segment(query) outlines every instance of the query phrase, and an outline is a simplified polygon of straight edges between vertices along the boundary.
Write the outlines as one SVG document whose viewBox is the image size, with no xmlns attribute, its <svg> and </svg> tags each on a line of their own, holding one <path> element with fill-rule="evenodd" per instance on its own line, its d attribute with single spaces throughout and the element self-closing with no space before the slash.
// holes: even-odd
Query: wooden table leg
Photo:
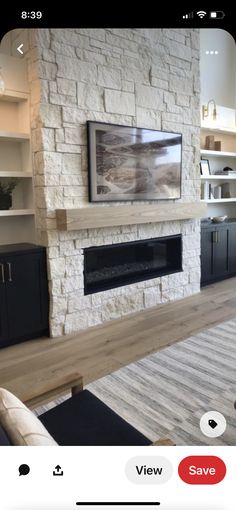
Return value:
<svg viewBox="0 0 236 510">
<path fill-rule="evenodd" d="M 76 385 L 72 387 L 71 388 L 71 395 L 73 396 L 77 394 L 83 390 L 83 384 L 79 384 L 77 385 Z"/>
<path fill-rule="evenodd" d="M 162 438 L 158 440 L 157 440 L 150 445 L 151 446 L 175 446 L 175 444 L 171 439 L 167 438 Z"/>
</svg>

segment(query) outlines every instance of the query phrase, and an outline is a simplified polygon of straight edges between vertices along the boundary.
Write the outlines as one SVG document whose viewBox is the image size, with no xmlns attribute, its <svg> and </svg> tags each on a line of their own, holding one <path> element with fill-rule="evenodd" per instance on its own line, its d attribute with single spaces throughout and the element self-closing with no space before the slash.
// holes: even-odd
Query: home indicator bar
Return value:
<svg viewBox="0 0 236 510">
<path fill-rule="evenodd" d="M 76 502 L 76 505 L 81 506 L 126 506 L 156 506 L 160 505 L 160 502 Z"/>
</svg>

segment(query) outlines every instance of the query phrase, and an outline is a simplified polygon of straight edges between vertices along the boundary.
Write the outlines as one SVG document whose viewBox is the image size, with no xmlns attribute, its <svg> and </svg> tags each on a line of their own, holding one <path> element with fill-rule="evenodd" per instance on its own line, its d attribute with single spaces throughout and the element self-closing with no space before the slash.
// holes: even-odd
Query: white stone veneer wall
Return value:
<svg viewBox="0 0 236 510">
<path fill-rule="evenodd" d="M 198 201 L 200 196 L 199 161 L 199 92 L 199 35 L 197 30 L 125 29 L 74 29 L 30 31 L 29 72 L 32 108 L 32 144 L 34 156 L 35 191 L 37 215 L 38 240 L 48 247 L 48 265 L 51 302 L 50 311 L 51 335 L 56 336 L 73 332 L 118 317 L 190 295 L 199 291 L 200 281 L 200 226 L 198 220 L 179 221 L 69 232 L 58 232 L 56 228 L 55 208 L 81 207 L 88 204 L 88 182 L 86 120 L 93 120 L 183 133 L 182 201 Z M 183 272 L 86 296 L 83 289 L 83 249 L 89 246 L 123 242 L 179 233 L 183 234 Z M 122 205 L 110 203 L 104 206 L 114 207 Z"/>
</svg>

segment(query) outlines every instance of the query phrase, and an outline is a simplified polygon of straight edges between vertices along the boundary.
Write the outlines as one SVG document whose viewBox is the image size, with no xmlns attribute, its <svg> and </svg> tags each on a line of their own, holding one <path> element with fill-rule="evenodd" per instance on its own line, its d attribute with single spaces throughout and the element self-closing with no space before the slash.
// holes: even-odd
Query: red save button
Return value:
<svg viewBox="0 0 236 510">
<path fill-rule="evenodd" d="M 183 459 L 180 463 L 178 468 L 178 472 L 180 477 L 185 483 L 192 484 L 216 484 L 220 482 L 224 479 L 226 472 L 226 468 L 225 464 L 219 457 L 213 456 L 190 456 Z"/>
</svg>

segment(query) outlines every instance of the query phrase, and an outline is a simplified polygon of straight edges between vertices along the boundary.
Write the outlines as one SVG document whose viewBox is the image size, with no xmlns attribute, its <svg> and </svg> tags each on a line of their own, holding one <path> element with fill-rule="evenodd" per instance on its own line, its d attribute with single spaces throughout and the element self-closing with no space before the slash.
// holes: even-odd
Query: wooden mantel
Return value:
<svg viewBox="0 0 236 510">
<path fill-rule="evenodd" d="M 136 224 L 154 223 L 159 222 L 179 220 L 183 220 L 202 217 L 206 216 L 207 208 L 206 204 L 201 202 L 183 203 L 177 203 L 152 204 L 105 206 L 92 206 L 74 209 L 56 209 L 57 225 L 58 229 L 68 231 L 94 228 L 118 226 Z"/>
</svg>

